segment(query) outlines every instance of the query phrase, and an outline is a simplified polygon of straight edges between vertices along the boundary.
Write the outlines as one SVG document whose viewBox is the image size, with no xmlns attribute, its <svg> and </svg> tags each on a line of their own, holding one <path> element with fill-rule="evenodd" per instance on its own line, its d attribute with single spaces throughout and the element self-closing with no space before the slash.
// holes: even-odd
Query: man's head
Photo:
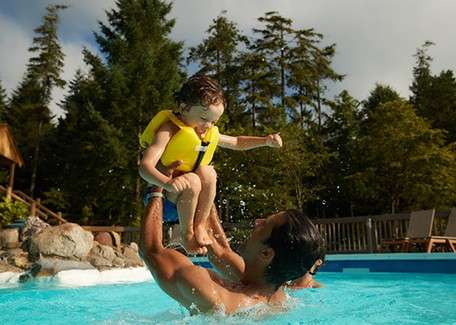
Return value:
<svg viewBox="0 0 456 325">
<path fill-rule="evenodd" d="M 302 276 L 311 269 L 318 260 L 324 261 L 325 252 L 324 241 L 316 228 L 308 218 L 297 210 L 288 210 L 272 215 L 265 219 L 257 219 L 255 222 L 255 227 L 241 254 L 245 260 L 247 268 L 264 268 L 264 274 L 263 272 L 265 282 L 277 288 L 289 281 L 294 280 Z"/>
<path fill-rule="evenodd" d="M 185 82 L 181 89 L 176 95 L 176 101 L 178 105 L 176 112 L 180 114 L 184 122 L 188 125 L 203 133 L 210 127 L 216 123 L 223 113 L 224 109 L 224 98 L 222 89 L 218 83 L 218 82 L 204 75 L 194 75 Z"/>
</svg>

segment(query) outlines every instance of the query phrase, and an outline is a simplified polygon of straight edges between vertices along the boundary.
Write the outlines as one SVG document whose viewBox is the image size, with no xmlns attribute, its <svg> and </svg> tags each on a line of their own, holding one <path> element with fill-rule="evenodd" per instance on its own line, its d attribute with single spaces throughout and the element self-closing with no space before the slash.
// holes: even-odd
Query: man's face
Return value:
<svg viewBox="0 0 456 325">
<path fill-rule="evenodd" d="M 271 234 L 273 229 L 282 225 L 287 221 L 287 216 L 284 212 L 280 212 L 265 218 L 255 220 L 255 225 L 250 237 L 244 244 L 241 249 L 240 253 L 241 255 L 247 263 L 254 263 L 256 258 L 258 257 L 262 250 L 269 247 L 263 243 L 269 238 Z"/>
<path fill-rule="evenodd" d="M 223 113 L 224 109 L 223 103 L 216 104 L 212 104 L 207 106 L 200 105 L 196 105 L 192 106 L 189 110 L 182 113 L 183 121 L 189 126 L 195 129 L 199 136 L 200 135 L 205 134 L 207 130 L 215 124 L 220 118 Z"/>
</svg>

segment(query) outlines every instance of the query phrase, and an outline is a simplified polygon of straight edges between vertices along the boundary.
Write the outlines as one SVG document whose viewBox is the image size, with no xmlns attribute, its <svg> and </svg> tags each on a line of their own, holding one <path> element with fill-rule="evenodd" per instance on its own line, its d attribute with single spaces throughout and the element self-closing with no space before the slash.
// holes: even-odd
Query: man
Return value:
<svg viewBox="0 0 456 325">
<path fill-rule="evenodd" d="M 167 294 L 187 308 L 191 314 L 211 312 L 222 309 L 228 315 L 241 309 L 258 304 L 267 304 L 273 308 L 282 306 L 286 298 L 284 287 L 288 281 L 296 280 L 309 272 L 314 273 L 324 258 L 323 240 L 313 224 L 299 212 L 291 210 L 272 215 L 265 219 L 258 219 L 251 236 L 242 249 L 241 257 L 231 250 L 219 222 L 215 208 L 211 208 L 210 222 L 212 245 L 208 246 L 209 258 L 219 273 L 194 265 L 190 259 L 174 249 L 164 247 L 162 241 L 162 216 L 163 206 L 161 189 L 158 189 L 147 206 L 142 228 L 141 253 L 153 276 L 158 284 Z"/>
</svg>

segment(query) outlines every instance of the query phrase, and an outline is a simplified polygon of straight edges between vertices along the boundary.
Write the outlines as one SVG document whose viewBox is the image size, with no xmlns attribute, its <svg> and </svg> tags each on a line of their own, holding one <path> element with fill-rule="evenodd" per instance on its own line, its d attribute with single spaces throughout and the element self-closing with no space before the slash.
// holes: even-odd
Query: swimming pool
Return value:
<svg viewBox="0 0 456 325">
<path fill-rule="evenodd" d="M 227 317 L 222 315 L 202 315 L 190 317 L 188 312 L 165 294 L 159 288 L 153 281 L 124 285 L 105 285 L 71 288 L 58 286 L 56 283 L 39 281 L 25 284 L 15 284 L 8 288 L 0 289 L 0 324 L 193 324 L 354 324 L 456 324 L 456 274 L 378 273 L 338 273 L 322 272 L 316 278 L 326 286 L 320 289 L 307 289 L 290 292 L 289 311 L 280 314 L 255 318 L 255 312 L 251 311 L 241 315 Z"/>
</svg>

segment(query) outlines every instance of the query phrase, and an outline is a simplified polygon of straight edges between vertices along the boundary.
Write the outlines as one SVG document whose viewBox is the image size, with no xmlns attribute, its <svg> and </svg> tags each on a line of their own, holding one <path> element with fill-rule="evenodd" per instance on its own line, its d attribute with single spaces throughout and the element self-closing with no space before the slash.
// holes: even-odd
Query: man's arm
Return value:
<svg viewBox="0 0 456 325">
<path fill-rule="evenodd" d="M 212 205 L 211 211 L 209 217 L 209 222 L 210 234 L 213 244 L 208 247 L 208 258 L 212 265 L 226 278 L 235 282 L 242 280 L 245 269 L 245 264 L 243 258 L 234 252 L 231 248 L 225 234 L 219 219 L 215 205 Z"/>
<path fill-rule="evenodd" d="M 140 250 L 142 256 L 158 285 L 170 296 L 186 307 L 192 312 L 191 306 L 195 306 L 198 311 L 204 312 L 212 310 L 216 305 L 220 303 L 220 299 L 214 287 L 216 285 L 212 279 L 208 271 L 203 268 L 193 265 L 190 259 L 177 251 L 173 249 L 164 248 L 162 241 L 162 215 L 163 207 L 162 198 L 158 197 L 153 197 L 146 209 L 145 216 L 142 223 Z"/>
<path fill-rule="evenodd" d="M 264 137 L 248 136 L 231 136 L 220 134 L 219 141 L 218 145 L 223 148 L 234 150 L 248 150 L 261 147 L 267 146 L 277 148 L 282 147 L 282 140 L 279 134 L 272 134 Z"/>
</svg>

